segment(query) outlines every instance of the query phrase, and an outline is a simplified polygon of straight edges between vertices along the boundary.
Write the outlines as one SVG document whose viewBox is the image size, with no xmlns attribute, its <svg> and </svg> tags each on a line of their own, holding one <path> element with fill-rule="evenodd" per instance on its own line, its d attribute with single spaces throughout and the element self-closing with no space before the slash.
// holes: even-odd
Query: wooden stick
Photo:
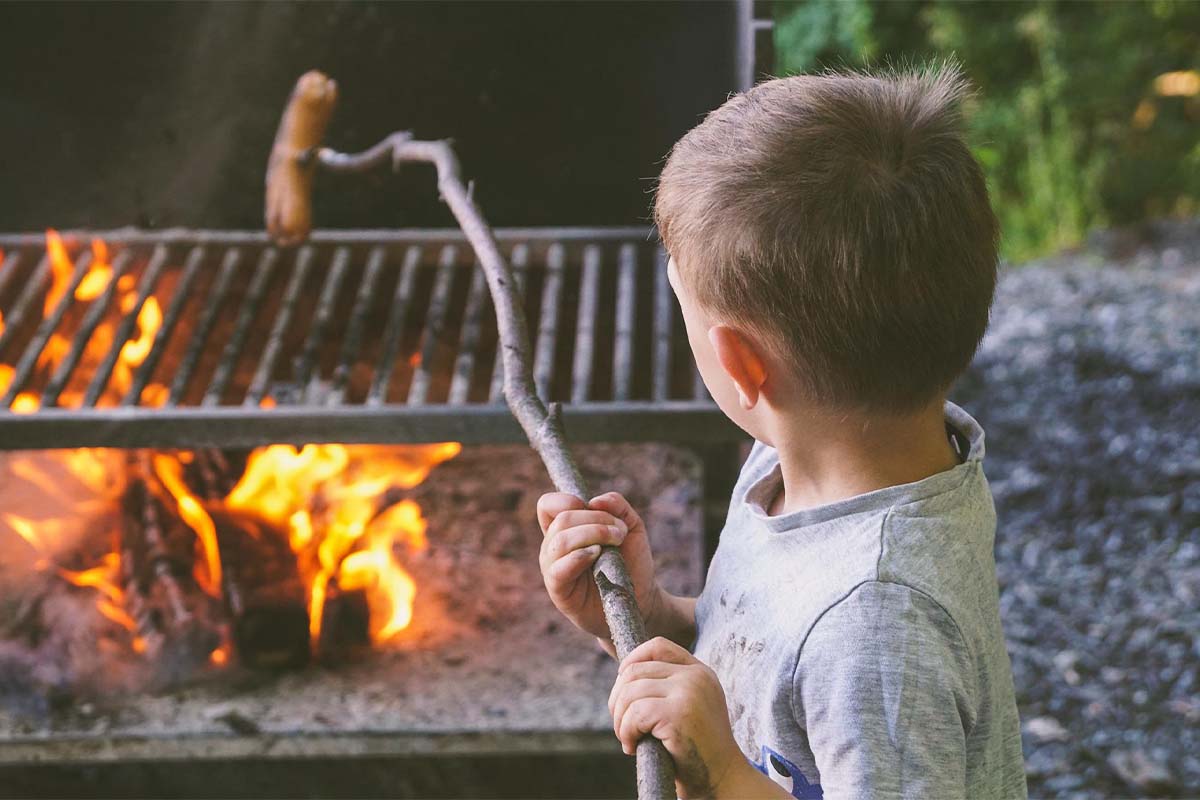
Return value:
<svg viewBox="0 0 1200 800">
<path fill-rule="evenodd" d="M 484 270 L 494 306 L 503 357 L 505 398 L 513 414 L 522 427 L 532 448 L 539 454 L 556 488 L 585 500 L 592 496 L 567 445 L 557 404 L 545 405 L 538 396 L 531 368 L 532 360 L 527 323 L 511 268 L 501 254 L 492 231 L 468 187 L 462 182 L 459 162 L 449 141 L 414 141 L 408 132 L 397 132 L 360 154 L 342 154 L 323 147 L 316 155 L 320 166 L 335 172 L 363 172 L 389 162 L 395 168 L 406 162 L 430 163 L 436 168 L 438 189 L 473 248 Z M 619 660 L 648 638 L 636 600 L 633 584 L 619 550 L 606 545 L 591 570 L 599 591 L 608 626 Z M 644 800 L 676 797 L 673 760 L 659 741 L 647 735 L 637 745 L 638 796 Z M 287 199 L 275 196 L 274 203 Z"/>
</svg>

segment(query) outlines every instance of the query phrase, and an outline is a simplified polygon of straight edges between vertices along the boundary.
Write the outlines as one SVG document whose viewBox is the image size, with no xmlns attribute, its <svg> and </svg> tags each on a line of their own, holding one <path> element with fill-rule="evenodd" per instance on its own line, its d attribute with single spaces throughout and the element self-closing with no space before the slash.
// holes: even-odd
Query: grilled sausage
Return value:
<svg viewBox="0 0 1200 800">
<path fill-rule="evenodd" d="M 304 74 L 297 82 L 281 120 L 267 167 L 265 217 L 267 231 L 279 245 L 297 244 L 307 238 L 312 226 L 312 184 L 316 161 L 301 162 L 302 156 L 320 145 L 337 100 L 337 84 L 319 71 L 314 70 Z"/>
</svg>

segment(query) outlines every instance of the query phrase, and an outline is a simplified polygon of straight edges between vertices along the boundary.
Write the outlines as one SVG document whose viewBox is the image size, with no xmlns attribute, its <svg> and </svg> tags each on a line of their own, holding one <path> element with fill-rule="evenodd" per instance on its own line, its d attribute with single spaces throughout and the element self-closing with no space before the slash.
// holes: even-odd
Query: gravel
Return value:
<svg viewBox="0 0 1200 800">
<path fill-rule="evenodd" d="M 972 367 L 953 397 L 979 419 L 988 434 L 986 463 L 999 514 L 996 553 L 1002 609 L 1021 715 L 1031 797 L 1200 797 L 1200 423 L 1200 221 L 1164 223 L 1097 236 L 1079 251 L 1003 270 L 989 332 Z"/>
</svg>

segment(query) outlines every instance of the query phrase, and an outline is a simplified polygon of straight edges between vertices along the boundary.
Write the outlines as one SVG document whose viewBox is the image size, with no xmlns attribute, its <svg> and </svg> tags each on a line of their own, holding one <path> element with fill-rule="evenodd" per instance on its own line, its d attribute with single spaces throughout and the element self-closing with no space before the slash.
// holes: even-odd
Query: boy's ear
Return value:
<svg viewBox="0 0 1200 800">
<path fill-rule="evenodd" d="M 766 363 L 760 354 L 754 342 L 735 329 L 725 325 L 714 325 L 708 329 L 708 336 L 720 366 L 733 382 L 739 394 L 739 400 L 743 409 L 751 411 L 757 403 L 767 376 Z"/>
</svg>

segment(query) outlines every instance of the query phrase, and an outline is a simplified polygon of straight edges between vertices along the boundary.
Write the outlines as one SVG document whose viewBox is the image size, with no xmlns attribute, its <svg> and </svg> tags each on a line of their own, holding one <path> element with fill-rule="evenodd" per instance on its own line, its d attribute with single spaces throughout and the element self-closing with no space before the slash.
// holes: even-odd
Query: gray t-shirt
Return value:
<svg viewBox="0 0 1200 800">
<path fill-rule="evenodd" d="M 735 739 L 751 762 L 798 798 L 1024 798 L 1027 793 L 1011 670 L 1000 622 L 993 550 L 996 517 L 983 467 L 984 435 L 978 423 L 959 407 L 946 403 L 946 422 L 965 460 L 953 468 L 911 484 L 890 487 L 823 506 L 773 517 L 766 512 L 782 485 L 776 450 L 759 443 L 754 447 L 735 488 L 728 517 L 697 608 L 696 656 L 715 670 L 725 690 Z"/>
</svg>

